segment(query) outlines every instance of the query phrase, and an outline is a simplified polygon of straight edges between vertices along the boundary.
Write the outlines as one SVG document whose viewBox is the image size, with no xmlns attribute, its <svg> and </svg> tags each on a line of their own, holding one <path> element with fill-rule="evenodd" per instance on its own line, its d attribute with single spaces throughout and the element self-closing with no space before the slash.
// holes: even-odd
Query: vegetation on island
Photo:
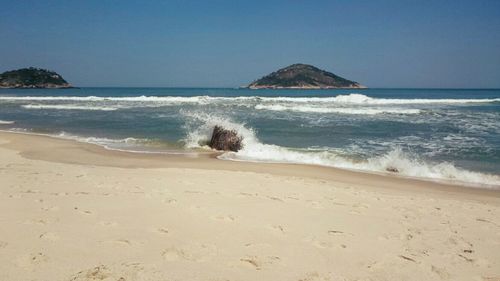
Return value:
<svg viewBox="0 0 500 281">
<path fill-rule="evenodd" d="M 247 88 L 254 89 L 278 89 L 282 88 L 315 89 L 350 88 L 367 88 L 356 82 L 345 79 L 330 72 L 325 71 L 311 65 L 303 64 L 293 64 L 261 78 L 251 83 Z"/>
<path fill-rule="evenodd" d="M 53 71 L 48 70 L 39 68 L 30 67 L 28 68 L 19 69 L 17 70 L 7 71 L 0 74 L 0 88 L 70 88 L 72 87 L 62 76 L 57 73 Z"/>
</svg>

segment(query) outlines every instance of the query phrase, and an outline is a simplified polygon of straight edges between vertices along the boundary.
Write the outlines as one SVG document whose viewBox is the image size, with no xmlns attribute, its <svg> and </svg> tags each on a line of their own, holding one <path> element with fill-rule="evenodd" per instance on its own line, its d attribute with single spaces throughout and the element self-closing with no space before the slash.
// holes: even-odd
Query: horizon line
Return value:
<svg viewBox="0 0 500 281">
<path fill-rule="evenodd" d="M 71 88 L 54 88 L 58 90 L 85 88 L 146 88 L 169 89 L 246 89 L 254 91 L 267 90 L 305 90 L 309 91 L 312 90 L 316 91 L 333 90 L 362 90 L 385 89 L 418 89 L 441 90 L 500 90 L 500 87 L 378 87 L 356 88 L 341 88 L 319 89 L 302 89 L 294 88 L 286 89 L 288 88 L 276 89 L 252 89 L 242 86 L 230 87 L 232 86 L 74 86 Z M 35 89 L 51 89 L 49 88 L 2 88 L 11 90 L 14 89 L 28 90 Z"/>
</svg>

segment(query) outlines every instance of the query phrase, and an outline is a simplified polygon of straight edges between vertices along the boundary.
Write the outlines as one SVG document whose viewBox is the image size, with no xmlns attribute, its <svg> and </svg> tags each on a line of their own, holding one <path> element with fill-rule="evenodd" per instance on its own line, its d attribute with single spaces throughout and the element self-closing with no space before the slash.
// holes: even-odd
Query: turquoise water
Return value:
<svg viewBox="0 0 500 281">
<path fill-rule="evenodd" d="M 399 175 L 480 185 L 500 186 L 500 90 L 375 89 L 359 90 L 289 90 L 134 88 L 82 88 L 76 89 L 0 90 L 0 129 L 49 134 L 99 144 L 112 149 L 166 153 L 174 153 L 207 149 L 204 145 L 214 125 L 219 124 L 239 131 L 244 137 L 244 149 L 237 153 L 225 153 L 219 158 L 228 160 L 303 163 L 385 173 L 389 170 L 398 169 Z"/>
</svg>

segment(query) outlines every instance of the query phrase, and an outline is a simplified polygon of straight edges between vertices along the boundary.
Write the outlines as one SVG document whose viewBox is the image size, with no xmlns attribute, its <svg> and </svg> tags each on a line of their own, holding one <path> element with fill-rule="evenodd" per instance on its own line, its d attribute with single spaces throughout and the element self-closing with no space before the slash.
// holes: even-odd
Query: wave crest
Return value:
<svg viewBox="0 0 500 281">
<path fill-rule="evenodd" d="M 94 101 L 139 102 L 155 102 L 178 103 L 194 103 L 205 104 L 209 103 L 253 101 L 254 102 L 281 102 L 304 103 L 314 102 L 315 103 L 354 104 L 362 105 L 405 104 L 449 104 L 472 103 L 483 103 L 500 102 L 500 98 L 486 99 L 400 99 L 376 98 L 356 93 L 332 97 L 273 97 L 251 96 L 226 97 L 208 96 L 191 96 L 187 97 L 179 96 L 137 96 L 121 97 L 75 96 L 0 96 L 0 101 Z"/>
<path fill-rule="evenodd" d="M 405 152 L 398 147 L 382 155 L 363 160 L 356 160 L 332 150 L 320 150 L 312 148 L 304 149 L 297 149 L 262 143 L 257 137 L 254 130 L 241 123 L 235 122 L 228 118 L 202 113 L 184 112 L 184 115 L 197 123 L 198 127 L 187 126 L 188 133 L 185 141 L 187 148 L 204 147 L 210 138 L 214 125 L 220 125 L 228 129 L 236 130 L 243 138 L 243 149 L 237 152 L 224 152 L 218 158 L 224 160 L 281 163 L 309 164 L 356 170 L 381 173 L 397 172 L 398 175 L 418 178 L 451 181 L 461 183 L 500 186 L 500 177 L 493 175 L 470 171 L 465 169 L 459 168 L 448 162 L 435 163 L 422 160 L 418 156 Z"/>
<path fill-rule="evenodd" d="M 456 105 L 474 103 L 478 104 L 483 103 L 500 102 L 500 98 L 490 99 L 397 99 L 377 98 L 355 93 L 345 95 L 340 95 L 333 97 L 272 97 L 250 96 L 227 97 L 207 96 L 132 96 L 128 97 L 68 96 L 0 96 L 0 102 L 8 102 L 21 103 L 22 108 L 31 109 L 80 110 L 89 110 L 112 111 L 120 109 L 179 106 L 179 107 L 196 106 L 204 106 L 244 108 L 272 111 L 282 111 L 324 114 L 334 113 L 339 114 L 373 115 L 382 114 L 420 114 L 422 110 L 444 105 Z M 27 102 L 37 102 L 35 103 L 25 104 Z"/>
<path fill-rule="evenodd" d="M 22 105 L 23 108 L 30 109 L 46 109 L 67 110 L 80 110 L 101 111 L 113 111 L 119 109 L 115 107 L 97 106 L 84 105 L 64 104 L 28 104 L 26 105 Z"/>
<path fill-rule="evenodd" d="M 392 108 L 367 108 L 359 107 L 355 108 L 351 107 L 350 108 L 342 107 L 319 107 L 303 105 L 296 106 L 294 105 L 283 105 L 277 104 L 275 105 L 256 105 L 255 109 L 261 110 L 280 111 L 288 111 L 308 113 L 332 113 L 347 114 L 366 115 L 389 114 L 418 114 L 422 111 L 419 109 L 414 109 Z"/>
</svg>

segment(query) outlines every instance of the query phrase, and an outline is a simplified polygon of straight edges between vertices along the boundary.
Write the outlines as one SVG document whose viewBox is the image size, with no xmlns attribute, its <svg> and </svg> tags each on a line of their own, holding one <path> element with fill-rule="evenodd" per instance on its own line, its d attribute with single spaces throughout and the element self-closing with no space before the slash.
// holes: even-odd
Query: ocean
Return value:
<svg viewBox="0 0 500 281">
<path fill-rule="evenodd" d="M 238 152 L 226 152 L 219 156 L 221 160 L 311 164 L 377 173 L 395 173 L 401 176 L 490 188 L 500 188 L 500 89 L 376 89 L 302 90 L 257 90 L 222 88 L 76 88 L 72 89 L 0 89 L 0 130 L 44 134 L 97 144 L 107 148 L 132 151 L 140 153 L 189 154 L 207 150 L 206 143 L 215 124 L 236 130 L 243 136 L 244 148 Z"/>
</svg>

